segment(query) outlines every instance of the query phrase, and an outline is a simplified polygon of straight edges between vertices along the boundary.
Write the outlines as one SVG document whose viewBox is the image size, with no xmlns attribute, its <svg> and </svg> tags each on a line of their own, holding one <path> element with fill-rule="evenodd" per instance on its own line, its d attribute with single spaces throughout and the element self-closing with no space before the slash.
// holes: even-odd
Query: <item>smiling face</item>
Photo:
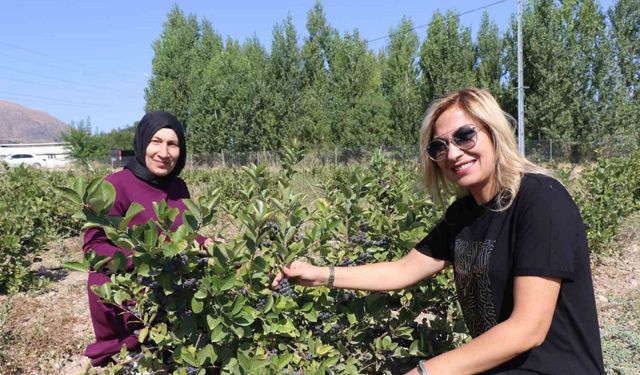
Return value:
<svg viewBox="0 0 640 375">
<path fill-rule="evenodd" d="M 152 172 L 155 175 L 161 177 L 169 175 L 173 170 L 180 155 L 180 150 L 178 137 L 175 131 L 169 128 L 162 128 L 153 135 L 146 149 L 145 156 L 145 164 L 148 170 Z"/>
<path fill-rule="evenodd" d="M 495 184 L 495 174 L 496 160 L 493 142 L 488 130 L 455 104 L 443 112 L 436 120 L 434 125 L 433 139 L 439 138 L 448 141 L 449 146 L 445 153 L 445 157 L 436 163 L 446 178 L 471 193 L 478 204 L 483 204 L 491 200 L 496 193 Z M 462 150 L 451 141 L 457 130 L 466 125 L 471 125 L 478 130 L 476 142 L 474 146 L 466 150 Z"/>
</svg>

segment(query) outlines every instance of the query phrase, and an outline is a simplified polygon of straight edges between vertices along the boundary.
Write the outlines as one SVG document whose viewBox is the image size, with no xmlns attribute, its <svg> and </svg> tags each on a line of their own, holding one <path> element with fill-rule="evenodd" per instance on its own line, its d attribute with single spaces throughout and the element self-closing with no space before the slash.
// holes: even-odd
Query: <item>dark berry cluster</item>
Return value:
<svg viewBox="0 0 640 375">
<path fill-rule="evenodd" d="M 448 342 L 449 336 L 447 332 L 443 330 L 439 329 L 433 329 L 428 331 L 427 336 L 428 339 L 431 344 L 435 347 L 440 346 Z"/>
<path fill-rule="evenodd" d="M 372 255 L 366 252 L 361 252 L 355 261 L 355 263 L 359 265 L 368 263 L 372 261 L 374 259 Z"/>
<path fill-rule="evenodd" d="M 193 312 L 189 309 L 181 309 L 178 314 L 178 315 L 180 318 L 181 319 L 185 319 L 189 318 L 193 316 Z"/>
<path fill-rule="evenodd" d="M 318 323 L 318 324 L 311 325 L 311 328 L 310 326 L 312 332 L 315 336 L 322 337 L 324 336 L 324 331 L 322 323 Z"/>
<path fill-rule="evenodd" d="M 198 268 L 205 268 L 208 263 L 208 259 L 207 257 L 203 257 L 199 259 L 198 258 L 197 264 Z"/>
<path fill-rule="evenodd" d="M 256 309 L 261 310 L 263 310 L 266 305 L 266 298 L 264 297 L 260 297 L 256 303 Z"/>
<path fill-rule="evenodd" d="M 351 303 L 356 297 L 356 293 L 354 291 L 348 290 L 341 290 L 337 297 L 337 302 L 342 305 L 347 305 Z"/>
<path fill-rule="evenodd" d="M 329 334 L 334 336 L 340 332 L 343 328 L 347 328 L 338 322 L 337 322 L 333 324 L 330 329 Z"/>
<path fill-rule="evenodd" d="M 198 280 L 194 278 L 192 278 L 185 280 L 182 284 L 182 288 L 185 289 L 194 290 L 198 289 L 199 285 L 199 281 Z"/>
<path fill-rule="evenodd" d="M 267 248 L 271 247 L 273 242 L 270 239 L 266 239 L 258 243 L 258 246 L 263 248 Z"/>
<path fill-rule="evenodd" d="M 179 270 L 187 264 L 188 259 L 186 255 L 182 253 L 179 253 L 168 261 L 165 261 L 163 269 L 166 272 L 175 272 Z"/>
<path fill-rule="evenodd" d="M 385 235 L 378 241 L 376 241 L 375 245 L 384 249 L 388 249 L 391 247 L 392 241 L 391 237 Z"/>
<path fill-rule="evenodd" d="M 361 233 L 362 232 L 370 232 L 374 229 L 364 220 L 360 220 L 358 223 L 358 227 Z"/>
<path fill-rule="evenodd" d="M 125 363 L 119 371 L 118 369 L 118 374 L 123 375 L 136 375 L 140 374 L 140 373 L 137 368 L 137 364 L 129 363 Z"/>
<path fill-rule="evenodd" d="M 364 232 L 360 232 L 357 236 L 351 236 L 349 239 L 350 242 L 361 245 L 364 249 L 374 246 L 380 247 L 386 249 L 390 249 L 392 242 L 391 237 L 385 235 L 379 240 L 373 240 L 367 237 L 367 236 Z"/>
<path fill-rule="evenodd" d="M 138 283 L 147 287 L 150 287 L 153 281 L 151 277 L 145 276 L 138 276 L 137 281 Z"/>
<path fill-rule="evenodd" d="M 282 296 L 295 298 L 296 297 L 296 293 L 295 292 L 292 288 L 289 282 L 288 278 L 283 278 L 278 285 L 275 290 L 278 294 L 282 295 Z"/>
<path fill-rule="evenodd" d="M 323 321 L 325 321 L 331 318 L 332 314 L 330 312 L 326 311 L 323 311 L 318 314 L 318 320 L 322 322 Z"/>
<path fill-rule="evenodd" d="M 307 360 L 312 360 L 313 358 L 313 354 L 309 352 L 304 354 L 304 358 Z"/>
<path fill-rule="evenodd" d="M 372 246 L 374 245 L 373 241 L 368 238 L 364 232 L 360 232 L 358 235 L 349 237 L 349 241 L 352 243 L 361 245 L 363 248 L 367 248 Z"/>
</svg>

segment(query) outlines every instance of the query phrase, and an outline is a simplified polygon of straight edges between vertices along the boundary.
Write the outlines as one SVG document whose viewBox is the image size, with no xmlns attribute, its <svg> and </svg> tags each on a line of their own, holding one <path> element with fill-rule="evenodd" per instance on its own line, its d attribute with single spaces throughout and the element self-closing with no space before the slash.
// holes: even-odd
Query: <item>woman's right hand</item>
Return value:
<svg viewBox="0 0 640 375">
<path fill-rule="evenodd" d="M 272 283 L 272 287 L 275 289 L 284 278 L 288 278 L 300 285 L 307 286 L 319 286 L 326 285 L 328 281 L 329 273 L 328 267 L 319 267 L 301 261 L 295 260 L 282 268 L 282 272 L 278 272 Z"/>
</svg>

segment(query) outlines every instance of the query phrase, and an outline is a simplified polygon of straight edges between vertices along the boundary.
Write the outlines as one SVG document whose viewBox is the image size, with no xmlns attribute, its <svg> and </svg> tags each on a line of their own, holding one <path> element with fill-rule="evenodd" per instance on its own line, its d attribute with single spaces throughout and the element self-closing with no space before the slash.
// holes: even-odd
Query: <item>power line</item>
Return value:
<svg viewBox="0 0 640 375">
<path fill-rule="evenodd" d="M 60 89 L 60 86 L 54 83 L 49 83 L 19 79 L 3 77 L 0 77 L 0 82 L 5 81 L 15 82 L 43 87 L 50 88 Z M 75 92 L 84 92 L 88 94 L 93 94 L 92 90 L 83 88 L 84 89 L 74 89 Z M 132 95 L 126 98 L 133 100 L 137 100 L 139 98 L 134 98 Z M 117 95 L 121 100 L 123 97 L 122 95 Z"/>
<path fill-rule="evenodd" d="M 100 86 L 89 84 L 82 83 L 74 81 L 57 78 L 52 77 L 40 74 L 34 73 L 29 72 L 4 66 L 0 66 L 0 69 L 14 72 L 31 76 L 47 79 L 64 83 L 82 86 L 88 87 L 100 90 L 109 91 L 114 91 L 111 89 Z"/>
<path fill-rule="evenodd" d="M 498 4 L 505 2 L 509 0 L 501 0 L 483 6 L 455 14 L 457 17 L 464 15 L 472 13 L 480 10 L 485 9 Z M 366 44 L 373 42 L 389 38 L 402 33 L 406 31 L 400 31 L 398 32 L 392 33 L 384 36 L 369 40 L 365 40 Z M 424 24 L 422 25 L 418 25 L 408 30 L 410 31 L 414 31 L 420 28 L 427 27 L 429 24 Z"/>
<path fill-rule="evenodd" d="M 0 41 L 0 45 L 19 50 L 27 52 L 43 57 L 47 59 L 47 63 L 43 64 L 45 65 L 62 69 L 66 69 L 64 68 L 50 63 L 51 60 L 56 60 L 63 63 L 83 68 L 95 72 L 100 70 L 92 66 L 80 63 L 76 61 L 67 61 L 59 59 L 58 57 L 42 53 L 42 52 L 18 46 L 8 43 Z M 116 73 L 110 72 L 106 73 L 112 76 L 120 78 L 129 79 L 122 75 Z M 41 64 L 43 63 L 41 62 L 31 60 L 26 60 L 28 61 L 35 62 Z M 6 53 L 2 55 L 7 56 Z M 103 74 L 105 72 L 100 72 Z"/>
<path fill-rule="evenodd" d="M 107 108 L 113 108 L 120 112 L 131 112 L 135 110 L 128 110 L 118 109 L 119 107 L 114 106 L 106 104 L 94 103 L 80 102 L 64 100 L 49 97 L 26 94 L 4 91 L 0 91 L 0 94 L 26 98 L 41 100 L 47 101 L 60 104 L 64 104 L 70 106 L 80 108 L 90 108 L 94 107 Z"/>
</svg>

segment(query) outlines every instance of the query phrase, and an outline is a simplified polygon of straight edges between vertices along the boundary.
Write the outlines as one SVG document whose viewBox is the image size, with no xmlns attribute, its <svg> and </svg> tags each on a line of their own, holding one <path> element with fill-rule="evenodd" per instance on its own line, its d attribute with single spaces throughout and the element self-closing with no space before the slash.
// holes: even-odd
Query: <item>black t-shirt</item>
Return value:
<svg viewBox="0 0 640 375">
<path fill-rule="evenodd" d="M 535 174 L 526 174 L 522 180 L 520 189 L 511 207 L 504 211 L 491 210 L 496 206 L 495 200 L 481 206 L 477 205 L 472 196 L 466 196 L 455 201 L 447 210 L 444 217 L 415 248 L 429 257 L 450 261 L 453 265 L 458 297 L 471 336 L 476 337 L 509 318 L 513 308 L 513 285 L 515 276 L 544 276 L 562 278 L 562 283 L 550 330 L 543 344 L 486 373 L 579 375 L 604 374 L 600 337 L 592 282 L 586 233 L 578 208 L 564 187 L 551 177 Z"/>
</svg>

